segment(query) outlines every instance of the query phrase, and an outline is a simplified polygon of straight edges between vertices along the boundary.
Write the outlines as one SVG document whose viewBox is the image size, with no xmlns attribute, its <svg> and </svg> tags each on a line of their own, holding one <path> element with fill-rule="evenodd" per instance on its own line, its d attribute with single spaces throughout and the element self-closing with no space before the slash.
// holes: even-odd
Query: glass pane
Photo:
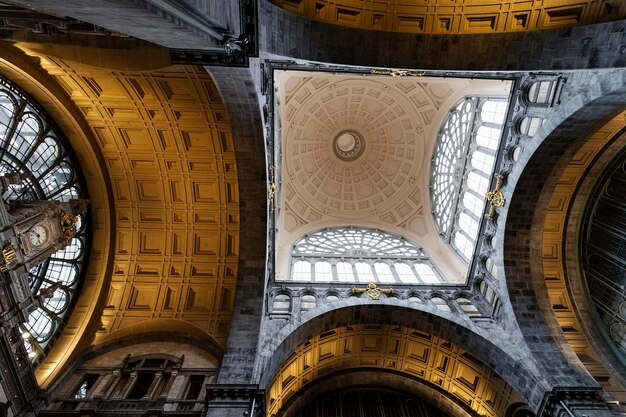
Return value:
<svg viewBox="0 0 626 417">
<path fill-rule="evenodd" d="M 479 171 L 473 171 L 469 173 L 468 178 L 466 183 L 468 188 L 475 191 L 479 195 L 485 195 L 488 191 L 489 184 L 489 180 L 487 176 Z"/>
<path fill-rule="evenodd" d="M 284 294 L 279 294 L 275 296 L 272 310 L 276 313 L 282 313 L 289 312 L 291 308 L 291 299 L 288 295 Z"/>
<path fill-rule="evenodd" d="M 62 312 L 66 308 L 68 300 L 68 296 L 66 292 L 58 287 L 51 295 L 44 297 L 44 307 L 48 310 L 52 312 L 57 314 Z"/>
<path fill-rule="evenodd" d="M 357 262 L 355 266 L 357 277 L 358 282 L 374 282 L 375 278 L 370 265 L 362 262 Z"/>
<path fill-rule="evenodd" d="M 471 258 L 473 250 L 473 242 L 471 241 L 464 235 L 461 233 L 457 232 L 455 233 L 454 242 L 455 246 L 462 254 L 468 261 Z"/>
<path fill-rule="evenodd" d="M 501 128 L 495 128 L 484 126 L 478 128 L 476 135 L 476 143 L 481 146 L 494 150 L 498 149 L 498 146 L 501 134 Z"/>
<path fill-rule="evenodd" d="M 488 100 L 483 104 L 481 108 L 480 117 L 482 121 L 497 124 L 501 124 L 504 122 L 507 102 L 502 100 Z"/>
<path fill-rule="evenodd" d="M 16 130 L 15 134 L 9 144 L 7 151 L 19 160 L 24 161 L 35 145 L 36 145 L 41 126 L 39 119 L 33 114 L 27 113 L 18 124 Z"/>
<path fill-rule="evenodd" d="M 443 311 L 451 311 L 445 300 L 439 297 L 433 297 L 431 300 L 435 305 L 437 308 Z"/>
<path fill-rule="evenodd" d="M 421 280 L 425 283 L 438 283 L 443 282 L 438 276 L 430 265 L 422 263 L 414 264 L 414 267 L 418 274 Z"/>
<path fill-rule="evenodd" d="M 34 173 L 38 176 L 42 174 L 52 166 L 54 165 L 59 154 L 59 147 L 55 139 L 48 137 L 35 149 L 35 152 L 30 157 L 26 165 Z"/>
<path fill-rule="evenodd" d="M 42 179 L 41 184 L 44 190 L 44 193 L 48 196 L 54 195 L 67 185 L 72 179 L 73 175 L 73 171 L 70 166 L 64 163 L 55 168 L 50 172 Z"/>
<path fill-rule="evenodd" d="M 332 265 L 328 262 L 317 262 L 314 264 L 315 276 L 315 281 L 333 281 L 332 270 Z"/>
<path fill-rule="evenodd" d="M 3 92 L 0 92 L 0 137 L 4 137 L 6 133 L 6 128 L 10 123 L 15 111 L 14 103 L 10 96 Z"/>
<path fill-rule="evenodd" d="M 61 249 L 53 254 L 52 257 L 55 258 L 70 260 L 75 260 L 79 258 L 82 253 L 82 245 L 83 247 L 82 241 L 78 238 L 73 238 L 70 242 L 65 248 Z"/>
<path fill-rule="evenodd" d="M 307 311 L 312 309 L 316 307 L 316 300 L 315 296 L 308 294 L 302 296 L 301 303 L 301 310 L 303 311 Z"/>
<path fill-rule="evenodd" d="M 298 261 L 293 264 L 292 276 L 293 280 L 298 281 L 311 281 L 311 264 L 306 261 Z"/>
<path fill-rule="evenodd" d="M 53 325 L 52 320 L 41 308 L 38 308 L 29 315 L 29 319 L 26 325 L 30 333 L 37 341 L 42 342 L 48 339 L 51 334 Z"/>
<path fill-rule="evenodd" d="M 468 299 L 466 298 L 460 297 L 456 299 L 456 301 L 461 309 L 462 311 L 471 316 L 481 315 L 480 314 L 478 310 L 474 304 Z"/>
<path fill-rule="evenodd" d="M 471 166 L 485 173 L 490 174 L 493 169 L 494 161 L 494 157 L 485 153 L 481 151 L 477 150 L 478 151 L 474 151 L 471 157 Z"/>
<path fill-rule="evenodd" d="M 461 230 L 465 231 L 466 234 L 470 236 L 476 236 L 478 232 L 478 223 L 474 218 L 470 217 L 467 213 L 463 212 L 459 217 L 459 226 Z M 477 214 L 480 215 L 480 213 Z"/>
<path fill-rule="evenodd" d="M 396 281 L 390 268 L 387 264 L 378 262 L 374 264 L 374 268 L 379 282 L 391 283 Z"/>
<path fill-rule="evenodd" d="M 346 262 L 340 262 L 336 264 L 337 277 L 339 281 L 344 282 L 353 282 L 355 281 L 352 268 L 352 265 Z"/>
<path fill-rule="evenodd" d="M 76 277 L 76 270 L 75 266 L 61 261 L 50 261 L 48 269 L 45 278 L 51 282 L 60 282 L 66 286 L 71 286 L 74 284 Z"/>
<path fill-rule="evenodd" d="M 484 200 L 477 197 L 472 193 L 466 191 L 463 195 L 463 199 L 462 202 L 464 207 L 470 211 L 480 217 L 484 209 Z"/>
<path fill-rule="evenodd" d="M 416 283 L 418 282 L 417 278 L 410 265 L 403 263 L 398 263 L 393 266 L 399 278 L 402 283 Z"/>
</svg>

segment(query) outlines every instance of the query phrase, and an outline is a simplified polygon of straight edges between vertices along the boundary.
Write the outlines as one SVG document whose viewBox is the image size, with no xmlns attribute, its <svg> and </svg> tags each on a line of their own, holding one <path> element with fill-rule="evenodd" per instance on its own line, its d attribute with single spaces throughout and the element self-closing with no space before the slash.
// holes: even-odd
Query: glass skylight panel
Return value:
<svg viewBox="0 0 626 417">
<path fill-rule="evenodd" d="M 434 152 L 431 179 L 431 189 L 432 207 L 436 226 L 442 238 L 452 246 L 467 264 L 472 258 L 485 206 L 485 198 L 493 172 L 507 109 L 507 100 L 500 98 L 476 97 L 467 97 L 453 108 L 443 123 Z"/>
<path fill-rule="evenodd" d="M 306 235 L 294 244 L 292 252 L 291 270 L 289 280 L 300 282 L 311 282 L 366 283 L 375 282 L 401 284 L 440 283 L 444 281 L 434 269 L 423 249 L 400 236 L 373 229 L 350 227 L 344 227 L 321 230 Z M 423 280 L 418 277 L 419 273 L 413 269 L 412 265 L 424 265 L 428 277 Z"/>
</svg>

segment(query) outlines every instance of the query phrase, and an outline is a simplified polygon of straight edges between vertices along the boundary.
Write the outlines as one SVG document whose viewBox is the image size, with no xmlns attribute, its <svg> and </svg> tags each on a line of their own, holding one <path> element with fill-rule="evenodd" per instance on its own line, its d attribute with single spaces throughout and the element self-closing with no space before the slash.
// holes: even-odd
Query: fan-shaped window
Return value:
<svg viewBox="0 0 626 417">
<path fill-rule="evenodd" d="M 363 283 L 373 282 L 403 284 L 440 283 L 444 281 L 431 264 L 423 249 L 402 237 L 377 230 L 347 227 L 322 230 L 306 235 L 293 246 L 290 279 L 296 281 Z M 313 264 L 315 272 L 313 277 L 310 271 Z"/>
<path fill-rule="evenodd" d="M 26 178 L 20 185 L 11 185 L 2 196 L 4 202 L 48 200 L 66 201 L 72 198 L 88 198 L 82 179 L 74 173 L 81 172 L 63 135 L 53 124 L 47 114 L 22 91 L 7 79 L 0 77 L 0 175 L 19 174 Z M 78 290 L 80 279 L 85 273 L 85 252 L 88 235 L 85 215 L 80 215 L 77 224 L 77 233 L 69 246 L 53 255 L 50 259 L 29 270 L 29 284 L 35 300 L 40 300 L 40 307 L 30 312 L 27 322 L 21 325 L 25 346 L 32 361 L 36 363 L 41 359 L 55 334 L 69 314 L 72 301 Z"/>
<path fill-rule="evenodd" d="M 441 127 L 434 153 L 431 178 L 431 190 L 432 206 L 436 225 L 442 238 L 452 246 L 467 263 L 472 257 L 485 206 L 485 198 L 493 172 L 502 132 L 507 106 L 507 100 L 496 98 L 467 97 L 453 108 Z"/>
</svg>

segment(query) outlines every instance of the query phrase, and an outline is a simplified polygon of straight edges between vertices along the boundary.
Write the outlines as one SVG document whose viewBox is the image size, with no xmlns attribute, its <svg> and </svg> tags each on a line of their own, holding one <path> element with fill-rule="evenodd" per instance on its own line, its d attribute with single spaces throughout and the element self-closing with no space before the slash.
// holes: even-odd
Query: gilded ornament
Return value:
<svg viewBox="0 0 626 417">
<path fill-rule="evenodd" d="M 66 241 L 69 242 L 72 238 L 76 231 L 75 226 L 77 221 L 77 217 L 71 214 L 62 211 L 59 218 L 60 223 L 61 231 Z"/>
<path fill-rule="evenodd" d="M 274 167 L 270 165 L 269 170 L 269 176 L 268 193 L 269 209 L 270 213 L 275 211 L 275 198 L 277 187 L 275 183 Z"/>
<path fill-rule="evenodd" d="M 375 283 L 369 283 L 366 288 L 360 288 L 352 287 L 352 293 L 361 293 L 365 292 L 371 299 L 376 300 L 380 299 L 381 294 L 391 294 L 394 292 L 393 288 L 385 289 L 379 289 Z"/>
<path fill-rule="evenodd" d="M 486 198 L 490 203 L 490 208 L 487 216 L 491 221 L 495 214 L 495 208 L 504 206 L 506 201 L 500 189 L 502 185 L 503 177 L 501 174 L 496 174 L 496 180 L 497 180 L 495 188 L 487 193 Z"/>
<path fill-rule="evenodd" d="M 372 69 L 370 74 L 383 75 L 390 75 L 395 78 L 397 77 L 412 76 L 420 77 L 426 74 L 422 71 L 400 70 L 396 69 L 390 70 L 382 70 Z"/>
<path fill-rule="evenodd" d="M 15 247 L 10 243 L 3 248 L 1 255 L 0 264 L 0 272 L 6 272 L 8 269 L 8 264 L 12 263 L 17 262 L 17 257 Z"/>
</svg>

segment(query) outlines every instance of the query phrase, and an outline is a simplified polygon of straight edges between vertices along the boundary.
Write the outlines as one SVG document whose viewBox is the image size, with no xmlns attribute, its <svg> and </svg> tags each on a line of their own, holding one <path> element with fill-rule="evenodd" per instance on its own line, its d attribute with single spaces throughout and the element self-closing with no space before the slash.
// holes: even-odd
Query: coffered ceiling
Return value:
<svg viewBox="0 0 626 417">
<path fill-rule="evenodd" d="M 83 115 L 95 140 L 92 144 L 103 157 L 113 198 L 114 243 L 112 257 L 108 259 L 109 271 L 102 301 L 101 315 L 89 318 L 91 323 L 98 323 L 93 334 L 82 334 L 83 339 L 97 345 L 125 336 L 151 332 L 178 332 L 212 341 L 212 351 L 223 349 L 228 335 L 235 292 L 239 243 L 239 211 L 236 162 L 228 117 L 215 86 L 206 72 L 196 67 L 173 66 L 151 71 L 114 71 L 30 51 L 24 46 L 25 51 L 38 59 L 39 64 L 65 92 Z M 54 350 L 40 366 L 42 377 L 59 364 Z M 54 349 L 63 350 L 63 343 Z"/>
<path fill-rule="evenodd" d="M 431 212 L 429 186 L 433 149 L 441 123 L 455 103 L 467 95 L 508 96 L 510 85 L 508 81 L 452 78 L 414 77 L 397 78 L 382 76 L 344 75 L 291 71 L 278 71 L 275 81 L 280 99 L 281 145 L 281 178 L 279 232 L 277 238 L 277 275 L 279 279 L 286 276 L 291 245 L 306 233 L 326 227 L 349 225 L 376 228 L 400 234 L 422 246 L 450 282 L 464 282 L 466 271 L 459 259 L 438 236 Z"/>
</svg>

